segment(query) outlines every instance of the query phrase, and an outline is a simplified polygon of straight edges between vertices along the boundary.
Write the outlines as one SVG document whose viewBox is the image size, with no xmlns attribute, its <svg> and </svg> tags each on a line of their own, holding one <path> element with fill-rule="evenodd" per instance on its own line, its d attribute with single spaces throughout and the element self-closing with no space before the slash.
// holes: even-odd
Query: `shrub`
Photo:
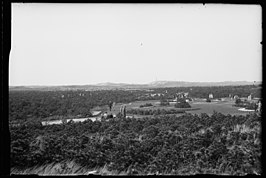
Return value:
<svg viewBox="0 0 266 178">
<path fill-rule="evenodd" d="M 138 106 L 141 108 L 144 107 L 148 107 L 153 106 L 151 103 L 147 103 L 143 105 Z"/>
<path fill-rule="evenodd" d="M 176 108 L 191 108 L 190 104 L 189 103 L 184 100 L 186 99 L 178 99 L 176 104 L 175 105 Z"/>
<path fill-rule="evenodd" d="M 211 102 L 211 99 L 207 98 L 206 101 L 207 102 Z"/>
<path fill-rule="evenodd" d="M 161 99 L 163 100 L 160 100 L 160 105 L 163 106 L 167 106 L 171 104 L 165 99 Z"/>
</svg>

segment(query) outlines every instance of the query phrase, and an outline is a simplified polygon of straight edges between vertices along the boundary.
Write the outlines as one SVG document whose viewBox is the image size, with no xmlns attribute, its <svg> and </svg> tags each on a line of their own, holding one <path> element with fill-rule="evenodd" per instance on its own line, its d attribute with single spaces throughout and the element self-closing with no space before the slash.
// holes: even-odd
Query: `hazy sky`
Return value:
<svg viewBox="0 0 266 178">
<path fill-rule="evenodd" d="M 126 83 L 147 83 L 157 80 L 165 80 L 213 82 L 222 81 L 262 81 L 262 47 L 260 43 L 262 39 L 262 8 L 258 5 L 238 5 L 208 4 L 204 6 L 199 4 L 60 4 L 12 3 L 12 44 L 9 63 L 9 85 L 56 85 L 91 84 L 107 82 Z"/>
</svg>

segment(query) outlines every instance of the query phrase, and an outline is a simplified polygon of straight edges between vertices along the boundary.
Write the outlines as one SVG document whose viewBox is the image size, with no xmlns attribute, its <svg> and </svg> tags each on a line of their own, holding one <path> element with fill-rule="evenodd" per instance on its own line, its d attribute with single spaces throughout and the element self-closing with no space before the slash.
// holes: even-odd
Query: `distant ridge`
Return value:
<svg viewBox="0 0 266 178">
<path fill-rule="evenodd" d="M 253 85 L 254 83 L 255 82 L 243 81 L 232 81 L 214 82 L 195 82 L 177 81 L 157 81 L 155 82 L 151 82 L 150 84 L 151 86 L 162 87 L 181 87 L 198 86 L 228 86 L 233 85 L 231 86 L 238 85 Z M 261 82 L 256 82 L 256 85 L 261 84 Z"/>
<path fill-rule="evenodd" d="M 183 87 L 204 86 L 230 86 L 249 85 L 253 85 L 254 83 L 255 82 L 243 81 L 235 81 L 213 82 L 197 82 L 175 81 L 155 81 L 145 84 L 137 84 L 117 83 L 113 83 L 109 82 L 96 84 L 92 85 L 69 85 L 47 86 L 39 85 L 29 86 L 9 86 L 9 90 L 41 90 L 45 91 L 56 90 L 101 90 L 120 89 L 142 89 L 155 88 L 176 87 Z M 262 84 L 262 82 L 256 81 L 256 85 Z"/>
</svg>

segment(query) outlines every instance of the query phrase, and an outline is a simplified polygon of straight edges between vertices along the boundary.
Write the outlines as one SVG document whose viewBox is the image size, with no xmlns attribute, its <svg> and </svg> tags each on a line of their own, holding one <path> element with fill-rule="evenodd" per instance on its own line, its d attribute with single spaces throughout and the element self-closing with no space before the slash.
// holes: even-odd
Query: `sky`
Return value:
<svg viewBox="0 0 266 178">
<path fill-rule="evenodd" d="M 262 9 L 259 5 L 193 4 L 86 4 L 12 3 L 12 15 L 11 48 L 9 62 L 9 86 L 46 85 L 83 85 L 109 82 L 142 84 L 160 80 L 178 81 L 201 82 L 238 81 L 262 81 L 262 32 Z"/>
</svg>

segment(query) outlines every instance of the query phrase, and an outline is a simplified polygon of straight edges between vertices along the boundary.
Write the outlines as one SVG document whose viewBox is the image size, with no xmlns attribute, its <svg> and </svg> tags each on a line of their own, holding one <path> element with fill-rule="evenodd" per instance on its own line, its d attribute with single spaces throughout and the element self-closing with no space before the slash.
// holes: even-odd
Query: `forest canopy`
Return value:
<svg viewBox="0 0 266 178">
<path fill-rule="evenodd" d="M 118 118 L 100 122 L 98 121 L 93 122 L 89 120 L 82 123 L 68 123 L 60 125 L 43 126 L 36 124 L 26 126 L 10 127 L 11 139 L 11 167 L 16 167 L 22 169 L 52 163 L 59 163 L 67 160 L 71 160 L 87 169 L 105 166 L 110 171 L 116 171 L 120 172 L 129 169 L 134 170 L 132 174 L 155 174 L 159 173 L 180 174 L 193 174 L 198 173 L 221 174 L 239 175 L 252 174 L 261 174 L 261 117 L 257 114 L 242 116 L 238 116 L 224 115 L 220 113 L 213 113 L 210 117 L 206 114 L 196 115 L 186 114 L 182 116 L 167 116 L 167 115 L 150 118 L 136 119 L 137 118 L 120 119 Z"/>
</svg>

